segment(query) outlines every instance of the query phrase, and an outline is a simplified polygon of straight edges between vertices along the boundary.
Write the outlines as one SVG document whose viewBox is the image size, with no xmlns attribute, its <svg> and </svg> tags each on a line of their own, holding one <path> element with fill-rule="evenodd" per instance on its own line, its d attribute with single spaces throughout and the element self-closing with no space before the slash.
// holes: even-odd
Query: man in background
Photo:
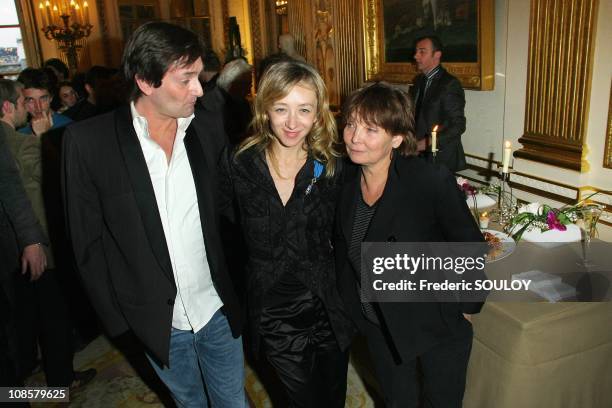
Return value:
<svg viewBox="0 0 612 408">
<path fill-rule="evenodd" d="M 12 272 L 5 286 L 12 308 L 11 325 L 13 329 L 12 348 L 16 358 L 18 379 L 23 382 L 37 364 L 36 359 L 39 344 L 43 360 L 42 365 L 48 386 L 63 386 L 80 387 L 89 382 L 96 374 L 95 369 L 74 372 L 72 362 L 73 356 L 71 330 L 66 294 L 62 289 L 59 276 L 63 271 L 56 268 L 56 261 L 52 251 L 48 250 L 45 254 L 46 260 L 45 268 L 39 273 L 33 268 L 29 274 Z M 24 135 L 15 131 L 15 127 L 25 123 L 27 114 L 24 104 L 23 90 L 21 84 L 5 79 L 0 79 L 0 124 L 6 143 L 18 168 L 20 178 L 36 218 L 45 236 L 49 236 L 48 232 L 42 185 L 41 139 L 32 135 Z M 35 248 L 43 248 L 41 243 Z"/>
<path fill-rule="evenodd" d="M 206 91 L 200 99 L 203 107 L 207 110 L 218 113 L 222 117 L 224 128 L 230 144 L 235 145 L 239 144 L 247 135 L 247 130 L 252 118 L 252 113 L 250 104 L 247 98 L 251 91 L 253 70 L 251 65 L 241 58 L 238 58 L 227 63 L 217 77 L 215 87 Z"/>
<path fill-rule="evenodd" d="M 68 117 L 52 111 L 51 106 L 54 91 L 47 75 L 42 69 L 27 68 L 19 74 L 18 80 L 23 86 L 23 91 L 25 99 L 25 105 L 30 117 L 30 123 L 19 129 L 19 133 L 32 134 L 39 136 L 50 130 L 63 128 L 72 121 Z"/>
<path fill-rule="evenodd" d="M 431 132 L 437 124 L 437 154 L 436 161 L 448 167 L 453 173 L 466 168 L 466 162 L 461 137 L 466 128 L 466 121 L 464 113 L 465 103 L 464 91 L 458 79 L 446 71 L 440 64 L 442 56 L 442 44 L 437 36 L 427 36 L 416 39 L 414 57 L 420 74 L 415 78 L 414 85 L 409 89 L 415 103 L 415 125 L 419 151 L 423 154 L 429 156 L 431 148 Z"/>
</svg>

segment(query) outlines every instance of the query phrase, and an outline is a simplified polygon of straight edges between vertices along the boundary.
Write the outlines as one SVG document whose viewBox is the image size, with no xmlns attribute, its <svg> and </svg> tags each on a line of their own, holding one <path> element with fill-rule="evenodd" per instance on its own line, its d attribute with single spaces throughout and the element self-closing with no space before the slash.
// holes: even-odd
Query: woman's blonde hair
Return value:
<svg viewBox="0 0 612 408">
<path fill-rule="evenodd" d="M 266 71 L 260 82 L 254 102 L 254 116 L 250 126 L 250 136 L 239 145 L 236 156 L 251 148 L 255 148 L 271 153 L 271 146 L 276 137 L 271 129 L 267 111 L 272 107 L 274 103 L 288 95 L 295 85 L 299 85 L 307 87 L 315 92 L 317 101 L 316 121 L 305 140 L 306 148 L 315 159 L 325 164 L 325 174 L 328 178 L 333 176 L 337 165 L 336 161 L 340 154 L 336 149 L 338 142 L 338 136 L 336 122 L 330 110 L 326 87 L 320 75 L 311 65 L 297 61 L 283 61 L 270 66 Z"/>
</svg>

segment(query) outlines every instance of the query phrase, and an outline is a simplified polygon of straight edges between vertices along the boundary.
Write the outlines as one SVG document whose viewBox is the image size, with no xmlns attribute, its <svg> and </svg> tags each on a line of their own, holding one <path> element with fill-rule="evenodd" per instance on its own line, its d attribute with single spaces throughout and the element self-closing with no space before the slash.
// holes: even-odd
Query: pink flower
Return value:
<svg viewBox="0 0 612 408">
<path fill-rule="evenodd" d="M 548 228 L 551 230 L 555 229 L 560 231 L 564 231 L 568 228 L 567 227 L 561 223 L 558 219 L 556 214 L 555 211 L 551 210 L 547 213 L 546 221 L 547 221 Z"/>
<path fill-rule="evenodd" d="M 471 195 L 475 195 L 476 193 L 476 189 L 468 183 L 467 182 L 461 185 L 461 190 L 465 192 L 466 194 Z"/>
</svg>

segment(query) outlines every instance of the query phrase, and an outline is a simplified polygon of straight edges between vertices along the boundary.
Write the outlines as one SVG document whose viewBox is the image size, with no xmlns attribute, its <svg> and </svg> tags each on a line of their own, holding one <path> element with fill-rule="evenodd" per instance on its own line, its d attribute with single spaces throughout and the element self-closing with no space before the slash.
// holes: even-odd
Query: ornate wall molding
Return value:
<svg viewBox="0 0 612 408">
<path fill-rule="evenodd" d="M 527 86 L 524 135 L 518 140 L 524 146 L 513 155 L 517 157 L 580 171 L 587 126 L 593 57 L 596 13 L 598 4 L 598 0 L 556 0 L 552 1 L 532 0 L 531 6 Z"/>
<path fill-rule="evenodd" d="M 513 171 L 511 177 L 511 181 L 513 188 L 564 203 L 574 203 L 579 197 L 581 188 L 525 173 Z M 479 174 L 486 174 L 490 167 L 490 162 L 488 159 L 472 155 L 466 154 L 466 159 L 469 168 L 475 171 Z M 494 161 L 492 167 L 496 169 L 497 165 L 501 166 L 501 163 Z M 494 177 L 497 177 L 497 173 L 494 173 Z"/>
<path fill-rule="evenodd" d="M 339 106 L 347 96 L 361 85 L 363 77 L 363 69 L 364 65 L 363 60 L 363 38 L 362 11 L 360 7 L 356 7 L 356 0 L 336 0 L 331 3 L 334 33 L 333 38 L 334 42 L 336 75 L 335 90 L 335 95 L 337 98 L 333 103 Z"/>
<path fill-rule="evenodd" d="M 607 168 L 612 168 L 612 84 L 611 84 L 609 104 L 609 108 L 607 126 L 606 140 L 605 147 L 604 155 L 603 166 Z"/>
<path fill-rule="evenodd" d="M 328 0 L 317 0 L 314 17 L 314 22 L 315 31 L 314 35 L 315 49 L 315 61 L 317 69 L 323 78 L 328 91 L 330 105 L 337 106 L 341 103 L 338 92 L 338 78 L 336 52 L 337 37 L 335 28 L 339 26 L 334 22 L 334 14 Z"/>
<path fill-rule="evenodd" d="M 98 18 L 99 30 L 102 44 L 104 60 L 107 65 L 111 66 L 112 64 L 113 57 L 111 52 L 112 48 L 106 15 L 105 4 L 105 0 L 96 0 L 96 6 L 98 14 Z"/>
<path fill-rule="evenodd" d="M 250 0 L 249 5 L 251 28 L 251 35 L 253 52 L 253 61 L 256 67 L 260 61 L 265 57 L 263 47 L 263 40 L 262 25 L 264 28 L 266 24 L 262 24 L 262 21 L 265 21 L 265 8 L 260 2 L 260 0 Z"/>
<path fill-rule="evenodd" d="M 513 172 L 511 176 L 511 185 L 513 189 L 554 201 L 565 204 L 574 204 L 579 200 L 595 192 L 600 193 L 590 199 L 605 206 L 605 210 L 599 222 L 604 225 L 612 228 L 612 191 L 592 186 L 584 186 L 578 187 L 565 184 L 552 180 L 520 172 Z M 489 170 L 491 163 L 488 159 L 480 157 L 474 155 L 466 154 L 466 160 L 468 165 L 468 169 L 461 172 L 461 176 L 480 184 L 486 184 L 488 179 L 485 175 L 490 174 Z M 494 168 L 502 163 L 493 160 L 492 164 Z M 492 176 L 497 177 L 497 173 L 493 173 Z M 522 199 L 519 196 L 519 201 L 527 201 Z"/>
<path fill-rule="evenodd" d="M 314 36 L 314 15 L 317 8 L 313 0 L 291 0 L 288 4 L 288 9 L 287 18 L 289 31 L 295 39 L 295 47 L 298 53 L 303 56 L 306 60 L 312 62 L 316 60 L 314 47 L 315 43 Z"/>
</svg>

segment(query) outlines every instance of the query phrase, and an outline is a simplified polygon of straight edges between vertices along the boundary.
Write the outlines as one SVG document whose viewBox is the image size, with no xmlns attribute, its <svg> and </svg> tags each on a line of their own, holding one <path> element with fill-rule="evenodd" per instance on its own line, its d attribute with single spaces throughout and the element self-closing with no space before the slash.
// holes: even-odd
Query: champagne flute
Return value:
<svg viewBox="0 0 612 408">
<path fill-rule="evenodd" d="M 588 259 L 588 252 L 592 238 L 595 236 L 596 231 L 596 227 L 603 210 L 603 206 L 595 204 L 587 204 L 580 208 L 578 214 L 581 221 L 580 226 L 581 232 L 582 254 L 583 252 L 582 260 L 577 263 L 586 268 L 597 266 Z"/>
</svg>

